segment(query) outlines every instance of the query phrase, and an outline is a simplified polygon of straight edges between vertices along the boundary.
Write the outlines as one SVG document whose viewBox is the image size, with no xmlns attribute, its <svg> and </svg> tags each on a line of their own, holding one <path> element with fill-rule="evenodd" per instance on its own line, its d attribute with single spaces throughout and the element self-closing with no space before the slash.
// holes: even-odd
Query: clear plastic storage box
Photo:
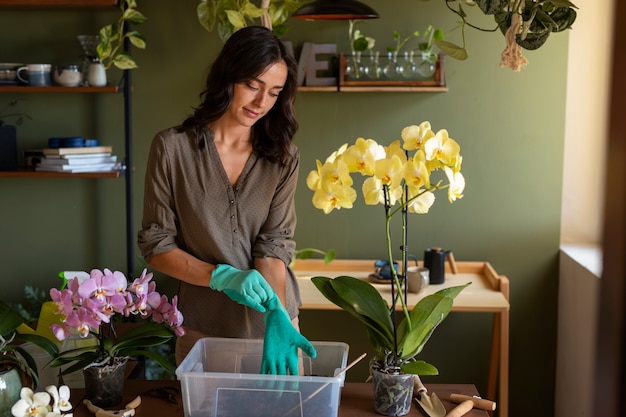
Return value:
<svg viewBox="0 0 626 417">
<path fill-rule="evenodd" d="M 176 370 L 176 374 L 181 383 L 184 411 L 186 417 L 336 417 L 345 374 L 334 376 L 347 365 L 348 345 L 340 342 L 312 342 L 317 352 L 317 358 L 311 359 L 303 353 L 304 376 L 284 376 L 260 374 L 263 348 L 263 340 L 220 338 L 203 338 L 197 342 Z"/>
</svg>

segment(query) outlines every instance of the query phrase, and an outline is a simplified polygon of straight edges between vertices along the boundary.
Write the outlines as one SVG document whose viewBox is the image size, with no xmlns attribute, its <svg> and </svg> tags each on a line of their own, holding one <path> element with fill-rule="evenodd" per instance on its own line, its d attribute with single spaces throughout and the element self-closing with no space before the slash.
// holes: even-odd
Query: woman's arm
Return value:
<svg viewBox="0 0 626 417">
<path fill-rule="evenodd" d="M 205 262 L 178 248 L 176 248 L 167 252 L 154 255 L 149 262 L 150 266 L 159 271 L 170 276 L 193 285 L 208 287 L 212 271 L 215 269 L 215 265 Z"/>
<path fill-rule="evenodd" d="M 254 266 L 261 274 L 275 291 L 284 307 L 286 308 L 286 267 L 284 262 L 278 258 L 268 257 L 262 258 L 254 258 Z"/>
</svg>

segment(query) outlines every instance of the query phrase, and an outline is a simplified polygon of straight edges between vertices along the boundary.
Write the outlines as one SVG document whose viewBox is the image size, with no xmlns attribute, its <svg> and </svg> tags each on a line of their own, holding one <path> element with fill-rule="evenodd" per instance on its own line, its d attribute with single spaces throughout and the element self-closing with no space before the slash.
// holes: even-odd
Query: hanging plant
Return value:
<svg viewBox="0 0 626 417">
<path fill-rule="evenodd" d="M 211 32 L 216 28 L 220 38 L 225 41 L 236 31 L 251 24 L 262 25 L 273 31 L 277 36 L 281 37 L 287 32 L 288 28 L 284 23 L 290 15 L 304 5 L 307 1 L 297 0 L 261 0 L 258 6 L 252 0 L 200 0 L 197 10 L 198 21 L 207 31 Z"/>
<path fill-rule="evenodd" d="M 448 9 L 460 17 L 461 23 L 462 44 L 458 45 L 451 42 L 435 39 L 435 43 L 444 53 L 453 58 L 463 60 L 469 56 L 465 42 L 465 26 L 482 31 L 493 32 L 500 31 L 505 37 L 507 45 L 502 54 L 500 66 L 510 68 L 515 71 L 519 71 L 528 61 L 523 55 L 521 49 L 534 50 L 544 45 L 550 34 L 554 32 L 560 32 L 571 28 L 577 16 L 575 5 L 568 0 L 444 0 Z M 484 28 L 471 23 L 465 10 L 463 6 L 477 6 L 484 15 L 493 15 L 496 25 L 492 28 Z"/>
<path fill-rule="evenodd" d="M 144 22 L 148 19 L 137 10 L 137 2 L 134 0 L 125 0 L 120 2 L 120 6 L 122 13 L 118 21 L 114 23 L 107 25 L 100 29 L 99 36 L 101 41 L 97 47 L 97 54 L 100 61 L 106 70 L 112 65 L 123 70 L 137 68 L 137 64 L 131 54 L 124 50 L 124 42 L 127 38 L 133 46 L 140 49 L 145 49 L 146 45 L 146 40 L 142 34 L 137 31 L 125 28 L 126 25 L 137 25 Z"/>
</svg>

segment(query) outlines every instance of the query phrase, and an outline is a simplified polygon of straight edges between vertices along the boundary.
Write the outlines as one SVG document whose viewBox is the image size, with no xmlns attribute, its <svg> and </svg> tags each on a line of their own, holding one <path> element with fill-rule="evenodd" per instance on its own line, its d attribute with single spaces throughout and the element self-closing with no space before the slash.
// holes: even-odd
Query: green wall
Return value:
<svg viewBox="0 0 626 417">
<path fill-rule="evenodd" d="M 419 257 L 427 246 L 440 246 L 453 251 L 458 261 L 488 261 L 511 280 L 510 416 L 551 416 L 553 412 L 559 231 L 564 120 L 567 34 L 556 34 L 541 50 L 525 53 L 531 63 L 519 73 L 497 67 L 505 39 L 498 34 L 466 31 L 470 58 L 464 62 L 446 59 L 447 93 L 299 93 L 296 110 L 301 127 L 295 140 L 301 151 L 301 178 L 296 200 L 299 220 L 296 238 L 300 247 L 336 248 L 339 258 L 382 258 L 384 249 L 383 224 L 381 208 L 364 207 L 361 195 L 354 209 L 337 211 L 326 215 L 312 207 L 304 179 L 316 163 L 340 145 L 362 135 L 386 143 L 398 138 L 402 127 L 429 119 L 434 129 L 446 128 L 462 147 L 464 173 L 467 183 L 465 197 L 451 206 L 442 193 L 428 215 L 410 218 L 409 248 Z M 21 300 L 24 283 L 46 288 L 58 284 L 56 273 L 62 269 L 125 268 L 124 225 L 124 180 L 101 179 L 2 179 L 1 216 L 2 291 L 9 300 Z M 215 33 L 208 33 L 196 22 L 196 0 L 150 0 L 139 4 L 150 20 L 138 29 L 148 37 L 148 50 L 134 52 L 140 67 L 133 72 L 134 194 L 135 231 L 140 225 L 144 169 L 149 144 L 155 132 L 180 122 L 197 103 L 208 65 L 222 44 Z M 20 149 L 43 147 L 47 137 L 77 135 L 96 137 L 114 146 L 114 153 L 123 156 L 122 95 L 1 94 L 0 103 L 18 97 L 19 107 L 35 118 L 18 129 Z M 16 43 L 3 42 L 0 57 L 3 61 L 67 63 L 81 63 L 81 51 L 75 35 L 93 32 L 115 13 L 1 11 L 0 34 Z M 441 375 L 427 382 L 474 383 L 485 394 L 491 320 L 490 314 L 452 314 L 432 338 L 423 356 L 440 367 Z M 442 28 L 450 41 L 462 42 L 455 18 L 440 0 L 367 1 L 383 18 L 359 24 L 358 28 L 377 39 L 378 50 L 392 44 L 392 30 L 408 33 L 431 23 Z M 368 349 L 363 328 L 342 312 L 306 312 L 301 313 L 302 332 L 311 339 L 346 340 L 351 346 L 351 358 Z M 297 51 L 303 41 L 338 44 L 340 50 L 347 50 L 347 22 L 293 22 L 286 39 L 293 41 Z M 348 374 L 349 380 L 361 381 L 365 374 L 365 362 Z M 173 290 L 174 282 L 160 276 L 161 285 Z M 24 23 L 30 28 L 27 34 L 13 35 Z M 479 22 L 491 28 L 489 19 L 479 15 Z M 120 74 L 110 70 L 109 77 L 116 82 Z"/>
</svg>

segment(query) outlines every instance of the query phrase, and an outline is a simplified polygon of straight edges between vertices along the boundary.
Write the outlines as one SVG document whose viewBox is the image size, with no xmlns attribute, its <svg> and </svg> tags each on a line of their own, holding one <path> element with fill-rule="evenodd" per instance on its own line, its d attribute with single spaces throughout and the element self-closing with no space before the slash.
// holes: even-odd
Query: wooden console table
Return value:
<svg viewBox="0 0 626 417">
<path fill-rule="evenodd" d="M 487 398 L 495 400 L 497 387 L 499 390 L 496 413 L 501 417 L 508 417 L 509 330 L 509 281 L 506 276 L 498 275 L 489 262 L 456 262 L 457 274 L 451 274 L 450 265 L 446 264 L 445 284 L 431 285 L 416 294 L 408 294 L 407 304 L 413 306 L 422 298 L 443 288 L 473 282 L 455 298 L 452 312 L 494 313 Z M 374 260 L 347 260 L 337 259 L 326 265 L 321 259 L 296 260 L 294 267 L 300 289 L 302 301 L 301 309 L 318 310 L 339 310 L 337 306 L 326 299 L 311 282 L 310 278 L 317 275 L 332 277 L 347 275 L 367 280 L 369 274 L 374 271 Z M 371 284 L 391 303 L 391 292 L 389 284 Z"/>
</svg>

